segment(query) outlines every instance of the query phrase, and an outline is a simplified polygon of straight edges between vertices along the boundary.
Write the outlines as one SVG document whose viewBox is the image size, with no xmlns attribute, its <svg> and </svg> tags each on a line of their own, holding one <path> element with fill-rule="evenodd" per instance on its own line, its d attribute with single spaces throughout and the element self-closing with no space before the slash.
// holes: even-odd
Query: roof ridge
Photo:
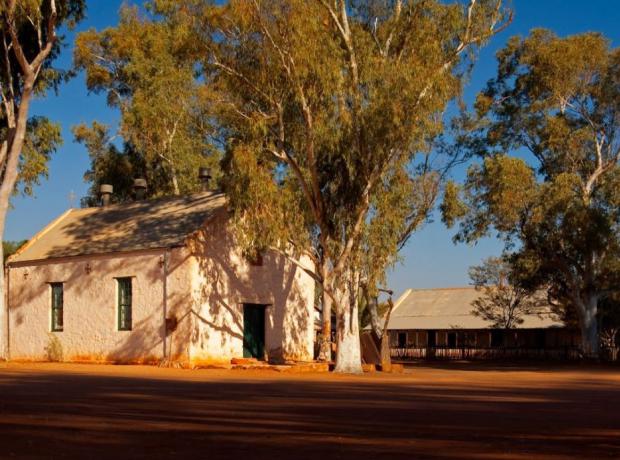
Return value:
<svg viewBox="0 0 620 460">
<path fill-rule="evenodd" d="M 470 290 L 476 290 L 475 286 L 465 286 L 459 287 L 456 286 L 452 287 L 448 287 L 426 288 L 412 288 L 411 290 L 415 292 L 424 291 L 431 291 L 450 290 L 461 290 L 465 289 Z"/>
<path fill-rule="evenodd" d="M 94 211 L 114 209 L 132 205 L 145 205 L 154 203 L 187 199 L 193 197 L 211 196 L 215 197 L 220 195 L 224 196 L 226 195 L 223 191 L 217 190 L 218 191 L 197 192 L 180 195 L 168 195 L 142 200 L 126 201 L 118 203 L 113 203 L 106 206 L 92 206 L 84 208 L 74 208 L 75 211 Z"/>
</svg>

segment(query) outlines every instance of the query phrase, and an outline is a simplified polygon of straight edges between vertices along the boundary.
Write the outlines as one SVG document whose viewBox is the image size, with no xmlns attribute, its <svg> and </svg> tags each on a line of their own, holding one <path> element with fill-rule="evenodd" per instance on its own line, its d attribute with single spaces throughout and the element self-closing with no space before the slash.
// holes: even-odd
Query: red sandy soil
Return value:
<svg viewBox="0 0 620 460">
<path fill-rule="evenodd" d="M 355 459 L 482 458 L 486 459 L 575 458 L 620 458 L 620 368 L 551 366 L 532 367 L 456 364 L 439 366 L 418 365 L 401 374 L 367 374 L 359 377 L 328 374 L 284 375 L 269 371 L 186 370 L 148 367 L 50 364 L 5 364 L 0 364 L 0 458 L 84 458 L 303 459 Z"/>
</svg>

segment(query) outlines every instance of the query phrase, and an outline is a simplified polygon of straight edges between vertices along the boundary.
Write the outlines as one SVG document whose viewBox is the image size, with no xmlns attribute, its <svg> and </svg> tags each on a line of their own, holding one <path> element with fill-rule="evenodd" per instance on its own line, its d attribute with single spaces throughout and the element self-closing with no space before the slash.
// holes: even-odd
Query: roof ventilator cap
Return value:
<svg viewBox="0 0 620 460">
<path fill-rule="evenodd" d="M 134 181 L 133 188 L 136 201 L 143 200 L 144 200 L 146 196 L 147 186 L 147 182 L 145 179 L 141 178 L 135 178 Z"/>
<path fill-rule="evenodd" d="M 102 184 L 99 189 L 101 200 L 101 205 L 104 207 L 109 205 L 110 203 L 111 197 L 113 193 L 113 186 L 109 184 Z"/>
<path fill-rule="evenodd" d="M 210 182 L 212 178 L 210 171 L 210 169 L 205 167 L 199 167 L 198 177 L 201 182 L 202 186 L 202 191 L 205 192 L 210 190 Z"/>
</svg>

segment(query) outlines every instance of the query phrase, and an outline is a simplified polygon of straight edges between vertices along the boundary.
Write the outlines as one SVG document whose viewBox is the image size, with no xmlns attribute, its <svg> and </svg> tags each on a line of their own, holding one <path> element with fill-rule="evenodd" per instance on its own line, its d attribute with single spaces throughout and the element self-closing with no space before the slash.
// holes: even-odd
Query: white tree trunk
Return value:
<svg viewBox="0 0 620 460">
<path fill-rule="evenodd" d="M 378 312 L 378 306 L 376 298 L 370 298 L 370 296 L 367 296 L 367 307 L 370 315 L 370 319 L 371 327 L 377 338 L 381 339 L 383 335 L 383 328 L 380 322 Z"/>
<path fill-rule="evenodd" d="M 580 297 L 573 299 L 576 305 L 579 314 L 579 318 L 581 334 L 581 346 L 583 354 L 586 358 L 595 359 L 599 358 L 599 352 L 600 348 L 598 322 L 597 316 L 598 304 L 598 296 L 595 294 L 590 294 L 585 299 Z"/>
<path fill-rule="evenodd" d="M 331 325 L 332 299 L 323 289 L 322 296 L 322 315 L 321 319 L 322 323 L 321 333 L 321 337 L 319 345 L 319 349 L 318 360 L 321 361 L 328 362 L 332 360 Z"/>
<path fill-rule="evenodd" d="M 343 373 L 352 373 L 357 374 L 363 372 L 361 365 L 361 352 L 359 330 L 358 308 L 356 303 L 348 293 L 341 293 L 345 294 L 337 297 L 342 300 L 337 304 L 337 314 L 336 335 L 337 341 L 336 362 L 334 372 Z"/>
<path fill-rule="evenodd" d="M 172 181 L 173 185 L 174 195 L 179 196 L 180 194 L 180 189 L 177 176 L 176 170 L 173 166 L 172 171 Z"/>
</svg>

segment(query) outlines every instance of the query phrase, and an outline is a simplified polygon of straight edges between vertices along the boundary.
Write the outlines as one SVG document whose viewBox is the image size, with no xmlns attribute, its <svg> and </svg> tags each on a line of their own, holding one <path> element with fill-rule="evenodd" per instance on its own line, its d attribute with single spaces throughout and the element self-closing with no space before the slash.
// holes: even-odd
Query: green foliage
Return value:
<svg viewBox="0 0 620 460">
<path fill-rule="evenodd" d="M 44 117 L 35 116 L 30 118 L 28 122 L 27 132 L 20 159 L 18 179 L 15 189 L 26 195 L 33 195 L 33 186 L 40 184 L 40 179 L 48 177 L 48 163 L 52 155 L 62 143 L 61 129 L 59 123 L 54 123 Z"/>
<path fill-rule="evenodd" d="M 28 240 L 24 240 L 20 241 L 2 241 L 3 254 L 3 258 L 4 262 L 12 255 L 16 253 L 22 246 L 28 242 Z"/>
<path fill-rule="evenodd" d="M 364 329 L 371 325 L 372 321 L 370 307 L 366 302 L 362 302 L 359 309 L 359 314 L 360 328 Z M 379 302 L 376 307 L 377 311 L 377 317 L 383 319 L 385 318 L 390 307 L 388 302 Z"/>
<path fill-rule="evenodd" d="M 448 181 L 445 185 L 443 196 L 443 200 L 440 206 L 442 221 L 449 227 L 453 227 L 458 220 L 466 216 L 468 209 L 465 203 L 462 201 L 460 196 L 461 192 L 460 186 L 453 181 Z"/>
<path fill-rule="evenodd" d="M 210 167 L 215 178 L 219 177 L 219 157 L 212 138 L 217 134 L 212 127 L 208 112 L 210 95 L 209 87 L 197 78 L 194 64 L 198 50 L 188 27 L 173 18 L 165 21 L 158 18 L 156 4 L 150 4 L 154 16 L 142 15 L 136 7 L 122 7 L 119 25 L 99 32 L 92 30 L 78 34 L 74 55 L 76 68 L 86 72 L 87 85 L 90 91 L 107 94 L 108 104 L 121 110 L 119 133 L 125 141 L 124 151 L 120 152 L 108 141 L 105 147 L 98 145 L 101 141 L 91 142 L 87 138 L 102 138 L 101 125 L 94 124 L 90 135 L 84 126 L 76 127 L 76 137 L 87 145 L 93 164 L 86 177 L 95 186 L 105 177 L 113 176 L 115 167 L 110 160 L 121 156 L 124 164 L 122 169 L 149 179 L 149 191 L 152 196 L 193 192 L 198 190 L 200 185 L 197 175 L 199 165 Z M 118 200 L 126 199 L 126 193 L 122 186 Z M 127 169 L 127 161 L 132 165 Z"/>
<path fill-rule="evenodd" d="M 47 22 L 50 15 L 50 0 L 17 0 L 17 6 L 11 15 L 25 56 L 31 63 L 42 47 L 50 38 Z M 49 89 L 57 90 L 60 84 L 65 81 L 73 75 L 72 71 L 55 67 L 54 64 L 66 44 L 64 36 L 58 35 L 53 42 L 49 56 L 42 65 L 39 75 L 35 82 L 35 92 L 42 95 Z M 86 0 L 55 0 L 57 18 L 54 33 L 60 28 L 64 26 L 70 29 L 84 18 L 86 7 Z M 15 54 L 9 51 L 9 59 L 0 59 L 0 72 L 4 89 L 10 91 L 11 85 L 15 94 L 21 93 L 22 89 L 23 76 L 19 63 Z M 7 46 L 11 47 L 11 42 L 7 15 L 11 0 L 0 0 L 0 13 L 4 15 L 0 28 L 7 42 Z"/>
<path fill-rule="evenodd" d="M 462 194 L 456 185 L 448 184 L 444 193 L 444 201 L 442 205 L 443 220 L 450 225 L 461 219 L 461 230 L 455 237 L 456 241 L 472 242 L 488 234 L 491 227 L 510 238 L 519 229 L 523 213 L 531 209 L 538 185 L 536 181 L 534 172 L 523 160 L 503 155 L 485 158 L 481 166 L 477 165 L 470 167 Z"/>
<path fill-rule="evenodd" d="M 24 95 L 25 83 L 25 76 L 17 54 L 17 48 L 21 51 L 28 62 L 33 63 L 49 40 L 50 52 L 36 70 L 37 74 L 33 81 L 33 93 L 42 97 L 49 89 L 57 90 L 60 84 L 72 76 L 72 71 L 55 67 L 54 64 L 65 44 L 64 36 L 51 36 L 48 27 L 48 20 L 50 16 L 50 1 L 29 0 L 19 1 L 15 9 L 10 9 L 11 1 L 3 0 L 0 4 L 0 11 L 3 15 L 0 24 L 4 47 L 0 61 L 0 79 L 3 102 L 0 118 L 0 167 L 6 169 L 13 141 L 11 132 L 20 122 L 18 118 L 20 107 L 26 98 L 30 102 L 31 95 Z M 16 181 L 12 186 L 15 192 L 32 195 L 34 186 L 40 183 L 41 179 L 47 177 L 49 160 L 62 142 L 59 125 L 44 117 L 24 118 L 26 125 L 24 141 L 15 163 L 18 170 Z M 85 0 L 56 0 L 56 23 L 52 30 L 55 35 L 59 25 L 70 28 L 83 18 L 85 9 Z M 20 43 L 15 43 L 11 33 L 12 28 L 15 33 L 15 37 Z"/>
<path fill-rule="evenodd" d="M 598 34 L 590 33 L 559 39 L 546 30 L 535 30 L 527 39 L 513 38 L 498 55 L 498 74 L 477 98 L 475 123 L 471 118 L 465 119 L 470 134 L 461 137 L 461 147 L 471 154 L 485 157 L 483 165 L 471 167 L 460 197 L 452 191 L 447 196 L 445 221 L 453 224 L 454 204 L 461 200 L 466 204 L 467 212 L 459 217 L 460 225 L 456 240 L 473 242 L 494 228 L 514 249 L 511 262 L 529 274 L 529 279 L 521 281 L 532 286 L 549 286 L 551 294 L 565 305 L 572 305 L 581 320 L 583 336 L 590 335 L 590 347 L 595 347 L 596 317 L 597 302 L 619 289 L 620 281 L 620 124 L 620 49 L 610 49 L 608 41 Z M 528 151 L 533 162 L 506 156 L 505 151 Z"/>
<path fill-rule="evenodd" d="M 91 126 L 81 125 L 74 126 L 73 131 L 76 141 L 85 145 L 89 153 L 92 167 L 84 173 L 84 180 L 91 184 L 87 196 L 82 199 L 82 205 L 86 207 L 99 205 L 99 189 L 102 184 L 110 184 L 114 187 L 113 202 L 124 202 L 134 199 L 133 182 L 134 178 L 146 178 L 148 183 L 147 198 L 163 194 L 163 191 L 169 191 L 170 178 L 163 168 L 149 168 L 146 159 L 130 145 L 125 143 L 121 150 L 113 143 L 107 126 L 94 122 Z"/>
<path fill-rule="evenodd" d="M 342 274 L 345 266 L 366 271 L 370 278 L 381 279 L 386 267 L 397 260 L 396 253 L 411 233 L 424 221 L 437 193 L 438 177 L 432 171 L 411 167 L 416 159 L 429 153 L 433 140 L 444 129 L 441 115 L 447 103 L 459 95 L 468 61 L 460 51 L 483 43 L 493 32 L 489 25 L 502 20 L 502 12 L 486 1 L 473 11 L 473 23 L 468 26 L 466 11 L 457 4 L 445 5 L 440 2 L 402 2 L 402 9 L 376 2 L 352 2 L 347 5 L 347 17 L 330 9 L 329 2 L 283 1 L 259 2 L 232 1 L 225 6 L 204 7 L 198 31 L 210 50 L 204 59 L 205 77 L 220 95 L 217 107 L 220 123 L 227 127 L 230 140 L 225 163 L 227 172 L 226 189 L 246 242 L 260 246 L 276 246 L 285 251 L 292 247 L 305 248 L 310 240 L 314 255 Z M 289 210 L 297 216 L 291 219 L 279 210 Z M 483 23 L 486 33 L 476 34 Z"/>
<path fill-rule="evenodd" d="M 257 151 L 248 145 L 237 145 L 233 154 L 225 157 L 224 168 L 227 172 L 222 181 L 224 188 L 228 194 L 237 197 L 236 206 L 245 209 L 250 209 L 255 213 L 263 217 L 259 220 L 249 220 L 240 215 L 237 221 L 237 231 L 239 243 L 249 255 L 268 247 L 277 247 L 281 245 L 281 237 L 289 232 L 296 235 L 295 241 L 301 248 L 309 242 L 303 238 L 307 235 L 304 227 L 303 210 L 299 205 L 299 199 L 293 195 L 296 193 L 293 182 L 289 180 L 281 184 L 272 175 L 278 172 L 264 168 L 257 156 Z"/>
</svg>

